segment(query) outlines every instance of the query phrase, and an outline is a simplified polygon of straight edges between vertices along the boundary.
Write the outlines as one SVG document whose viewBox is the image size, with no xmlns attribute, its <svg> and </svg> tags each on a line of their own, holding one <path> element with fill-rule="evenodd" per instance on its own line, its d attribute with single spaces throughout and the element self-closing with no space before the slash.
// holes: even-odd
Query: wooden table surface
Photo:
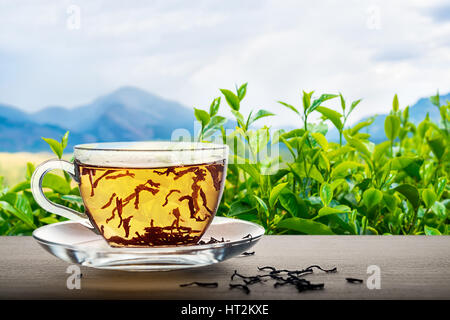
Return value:
<svg viewBox="0 0 450 320">
<path fill-rule="evenodd" d="M 266 236 L 251 249 L 257 253 L 253 256 L 242 256 L 217 264 L 199 268 L 165 272 L 154 272 L 138 273 L 100 270 L 82 267 L 81 289 L 69 290 L 65 284 L 69 275 L 66 271 L 69 264 L 54 257 L 41 248 L 31 237 L 0 237 L 0 299 L 233 299 L 431 299 L 450 299 L 450 237 L 444 236 L 427 237 L 423 236 L 272 236 Z M 230 277 L 235 270 L 244 275 L 255 275 L 260 273 L 256 267 L 270 265 L 282 269 L 301 269 L 316 263 L 324 268 L 337 267 L 338 273 L 326 273 L 318 271 L 304 277 L 314 283 L 325 283 L 324 289 L 299 293 L 293 286 L 273 288 L 273 280 L 264 283 L 253 284 L 249 296 L 239 290 L 229 290 Z M 371 264 L 380 267 L 380 289 L 368 289 L 366 281 L 370 275 L 366 270 Z M 181 288 L 180 284 L 193 281 L 219 283 L 218 288 L 185 287 Z M 354 284 L 346 282 L 345 277 L 365 279 L 363 284 Z"/>
</svg>

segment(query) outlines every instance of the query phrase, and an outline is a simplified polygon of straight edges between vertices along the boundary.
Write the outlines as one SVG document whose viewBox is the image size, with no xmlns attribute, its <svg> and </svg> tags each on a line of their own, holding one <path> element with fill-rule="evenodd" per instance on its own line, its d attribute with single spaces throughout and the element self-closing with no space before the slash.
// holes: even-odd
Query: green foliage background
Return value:
<svg viewBox="0 0 450 320">
<path fill-rule="evenodd" d="M 411 235 L 449 235 L 449 192 L 450 102 L 442 105 L 438 94 L 429 99 L 440 110 L 441 123 L 433 123 L 428 116 L 417 126 L 409 121 L 409 106 L 401 111 L 396 94 L 393 100 L 392 109 L 385 121 L 386 141 L 377 145 L 370 142 L 368 134 L 360 131 L 372 124 L 373 118 L 348 127 L 347 120 L 354 109 L 360 104 L 361 100 L 346 102 L 342 94 L 323 94 L 316 96 L 314 92 L 302 92 L 300 107 L 279 100 L 280 105 L 290 109 L 299 120 L 299 128 L 286 132 L 282 130 L 273 131 L 268 127 L 255 127 L 254 122 L 275 115 L 265 110 L 255 110 L 244 116 L 240 110 L 247 91 L 247 83 L 233 90 L 221 89 L 222 96 L 214 99 L 206 110 L 195 108 L 194 113 L 201 126 L 197 139 L 201 141 L 218 141 L 228 144 L 231 150 L 224 194 L 217 214 L 256 222 L 265 227 L 267 234 L 318 234 L 322 235 L 343 234 L 355 235 L 378 234 Z M 24 181 L 12 187 L 5 186 L 0 176 L 0 235 L 28 235 L 39 226 L 64 220 L 40 208 L 35 202 L 30 191 L 30 178 L 35 167 L 29 162 Z M 43 184 L 48 198 L 52 201 L 80 211 L 84 210 L 78 187 L 74 186 L 69 175 L 62 176 L 50 173 L 45 176 Z M 225 130 L 226 117 L 218 115 L 223 96 L 238 125 L 231 133 Z M 68 132 L 60 141 L 44 139 L 60 159 L 67 144 Z M 325 136 L 328 129 L 326 119 L 339 131 L 340 143 L 328 142 Z M 265 157 L 270 146 L 282 146 L 287 151 L 276 157 Z M 330 99 L 339 99 L 341 109 L 337 111 L 326 106 Z M 322 120 L 315 123 L 307 121 L 313 112 L 320 114 Z"/>
</svg>

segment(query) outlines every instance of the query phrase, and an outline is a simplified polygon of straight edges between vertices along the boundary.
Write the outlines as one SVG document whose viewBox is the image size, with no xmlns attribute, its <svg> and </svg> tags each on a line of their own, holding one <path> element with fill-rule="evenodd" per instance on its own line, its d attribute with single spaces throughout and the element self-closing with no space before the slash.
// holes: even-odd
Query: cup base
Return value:
<svg viewBox="0 0 450 320">
<path fill-rule="evenodd" d="M 46 250 L 53 255 L 67 262 L 100 269 L 106 269 L 130 271 L 154 271 L 173 270 L 187 268 L 199 267 L 216 263 L 229 259 L 249 250 L 264 235 L 264 228 L 256 224 L 242 220 L 220 217 L 215 217 L 212 223 L 198 244 L 180 246 L 140 248 L 111 248 L 102 237 L 91 230 L 75 222 L 62 222 L 49 225 L 36 229 L 33 233 L 34 239 Z"/>
</svg>

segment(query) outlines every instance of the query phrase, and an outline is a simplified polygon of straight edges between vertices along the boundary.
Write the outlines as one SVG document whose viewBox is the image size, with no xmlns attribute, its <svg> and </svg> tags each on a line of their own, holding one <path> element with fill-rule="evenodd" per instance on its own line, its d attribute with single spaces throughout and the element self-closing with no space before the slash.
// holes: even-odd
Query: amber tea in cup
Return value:
<svg viewBox="0 0 450 320">
<path fill-rule="evenodd" d="M 32 179 L 32 188 L 35 199 L 46 210 L 80 222 L 97 230 L 112 247 L 143 247 L 167 245 L 185 245 L 197 243 L 210 224 L 215 214 L 222 195 L 226 171 L 228 148 L 224 145 L 203 143 L 171 142 L 144 142 L 128 143 L 103 143 L 74 146 L 74 163 L 57 160 L 46 161 L 37 168 Z M 45 173 L 54 169 L 62 169 L 68 171 L 79 184 L 80 193 L 85 206 L 85 215 L 48 201 L 43 194 L 41 182 Z"/>
</svg>

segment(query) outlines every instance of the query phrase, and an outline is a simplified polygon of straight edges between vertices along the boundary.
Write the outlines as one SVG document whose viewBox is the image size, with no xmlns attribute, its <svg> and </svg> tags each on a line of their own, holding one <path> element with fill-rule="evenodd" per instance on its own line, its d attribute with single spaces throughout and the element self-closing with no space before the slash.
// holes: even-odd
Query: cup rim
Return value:
<svg viewBox="0 0 450 320">
<path fill-rule="evenodd" d="M 221 144 L 204 142 L 194 142 L 180 141 L 182 142 L 172 141 L 157 140 L 153 141 L 133 141 L 111 142 L 88 143 L 75 145 L 73 150 L 86 151 L 93 151 L 136 152 L 189 152 L 202 151 L 225 150 L 229 147 L 225 144 Z M 164 145 L 170 145 L 170 148 L 160 148 Z M 133 148 L 129 146 L 135 146 L 140 148 Z M 157 146 L 159 147 L 151 147 L 151 145 Z"/>
</svg>

